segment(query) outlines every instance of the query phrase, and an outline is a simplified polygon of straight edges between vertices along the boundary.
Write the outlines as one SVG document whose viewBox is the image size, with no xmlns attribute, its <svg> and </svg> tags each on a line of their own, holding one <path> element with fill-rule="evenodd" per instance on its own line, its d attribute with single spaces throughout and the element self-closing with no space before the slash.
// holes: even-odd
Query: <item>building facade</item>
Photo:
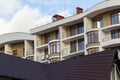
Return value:
<svg viewBox="0 0 120 80">
<path fill-rule="evenodd" d="M 79 8 L 76 9 L 76 15 L 69 17 L 65 18 L 58 15 L 54 15 L 53 18 L 53 22 L 46 25 L 45 25 L 31 29 L 30 32 L 33 35 L 35 35 L 35 52 L 34 57 L 36 61 L 43 62 L 43 63 L 56 62 L 62 60 L 68 59 L 77 55 L 86 55 L 100 51 L 102 51 L 112 49 L 117 47 L 118 49 L 120 45 L 120 5 L 119 0 L 106 0 L 94 6 L 88 10 L 84 12 L 83 13 L 83 9 Z"/>
<path fill-rule="evenodd" d="M 20 57 L 26 59 L 34 60 L 34 37 L 31 35 L 27 33 L 16 32 L 14 33 L 10 33 L 4 34 L 0 36 L 0 52 L 15 56 Z"/>
</svg>

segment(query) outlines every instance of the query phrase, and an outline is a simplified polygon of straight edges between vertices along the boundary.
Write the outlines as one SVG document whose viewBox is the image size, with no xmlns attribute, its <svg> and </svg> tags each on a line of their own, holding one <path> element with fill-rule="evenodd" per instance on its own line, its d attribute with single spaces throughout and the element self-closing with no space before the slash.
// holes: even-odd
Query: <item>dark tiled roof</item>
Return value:
<svg viewBox="0 0 120 80">
<path fill-rule="evenodd" d="M 45 64 L 41 64 L 36 62 L 25 60 L 16 57 L 8 56 L 10 55 L 0 54 L 0 75 L 4 75 L 17 78 L 28 80 L 110 80 L 110 73 L 114 59 L 117 53 L 116 50 L 112 50 L 110 51 L 98 52 L 98 53 L 86 56 L 82 56 L 77 58 L 71 59 L 65 61 L 57 62 L 59 63 Z"/>
</svg>

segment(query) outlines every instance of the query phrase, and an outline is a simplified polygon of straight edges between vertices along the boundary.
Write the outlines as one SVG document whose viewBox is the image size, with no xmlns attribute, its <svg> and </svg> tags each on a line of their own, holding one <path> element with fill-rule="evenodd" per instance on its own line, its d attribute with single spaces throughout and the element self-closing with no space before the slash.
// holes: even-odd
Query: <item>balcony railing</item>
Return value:
<svg viewBox="0 0 120 80">
<path fill-rule="evenodd" d="M 72 46 L 74 47 L 69 47 L 62 50 L 62 56 L 70 56 L 68 55 L 79 53 L 79 52 L 85 50 L 81 48 L 80 50 L 78 47 L 79 46 Z"/>
</svg>

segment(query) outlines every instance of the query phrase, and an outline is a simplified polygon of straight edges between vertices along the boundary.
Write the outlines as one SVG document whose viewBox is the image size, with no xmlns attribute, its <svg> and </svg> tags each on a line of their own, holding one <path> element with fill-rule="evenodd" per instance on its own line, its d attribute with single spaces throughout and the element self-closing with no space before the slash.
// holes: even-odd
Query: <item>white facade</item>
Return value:
<svg viewBox="0 0 120 80">
<path fill-rule="evenodd" d="M 58 21 L 51 23 L 38 27 L 31 29 L 30 32 L 31 34 L 36 36 L 35 41 L 35 60 L 38 61 L 46 62 L 46 61 L 50 62 L 50 56 L 53 55 L 52 58 L 57 58 L 60 60 L 68 59 L 77 55 L 86 55 L 99 51 L 103 51 L 109 49 L 111 49 L 117 47 L 117 49 L 120 45 L 120 40 L 119 42 L 120 37 L 114 39 L 112 36 L 114 32 L 114 31 L 111 30 L 115 30 L 120 29 L 119 27 L 120 25 L 120 14 L 119 16 L 120 10 L 120 5 L 119 0 L 106 0 L 94 6 L 88 10 L 84 12 Z M 45 41 L 45 37 L 48 32 L 50 37 L 51 38 L 52 32 L 58 30 L 59 34 L 60 51 L 59 54 L 50 54 L 51 49 L 49 43 L 49 42 L 44 44 Z M 79 32 L 79 28 L 76 27 L 77 32 L 73 35 L 71 34 L 74 34 L 74 29 L 73 27 L 73 32 L 71 32 L 72 30 L 70 26 L 74 26 L 74 25 L 78 26 L 79 23 L 83 23 L 84 28 L 84 32 L 78 33 Z M 115 14 L 118 13 L 118 23 L 113 24 L 111 16 L 113 14 Z M 48 57 L 46 60 L 44 56 L 46 55 L 45 53 L 45 49 L 48 49 Z M 49 39 L 51 40 L 48 41 L 53 42 L 59 39 Z M 80 45 L 82 45 L 82 47 L 84 43 L 84 49 L 83 46 L 81 49 Z M 70 27 L 70 30 L 68 30 L 68 27 Z M 96 36 L 91 36 L 92 34 Z M 80 41 L 83 40 L 84 42 Z M 90 36 L 90 37 L 87 36 L 91 35 Z M 44 35 L 45 33 L 45 36 L 42 35 Z M 44 37 L 44 40 L 41 39 L 43 39 Z M 91 39 L 94 38 L 96 39 Z M 69 33 L 69 37 L 68 35 Z M 74 51 L 71 51 L 72 50 Z M 54 63 L 54 60 L 53 61 Z"/>
</svg>

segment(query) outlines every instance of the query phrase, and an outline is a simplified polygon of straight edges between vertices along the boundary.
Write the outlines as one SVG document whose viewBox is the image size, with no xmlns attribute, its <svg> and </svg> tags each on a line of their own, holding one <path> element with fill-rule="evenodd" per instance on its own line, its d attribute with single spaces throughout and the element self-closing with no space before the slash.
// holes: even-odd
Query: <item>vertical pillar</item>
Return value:
<svg viewBox="0 0 120 80">
<path fill-rule="evenodd" d="M 9 44 L 5 44 L 5 54 L 9 54 L 12 55 L 11 45 Z"/>
</svg>

